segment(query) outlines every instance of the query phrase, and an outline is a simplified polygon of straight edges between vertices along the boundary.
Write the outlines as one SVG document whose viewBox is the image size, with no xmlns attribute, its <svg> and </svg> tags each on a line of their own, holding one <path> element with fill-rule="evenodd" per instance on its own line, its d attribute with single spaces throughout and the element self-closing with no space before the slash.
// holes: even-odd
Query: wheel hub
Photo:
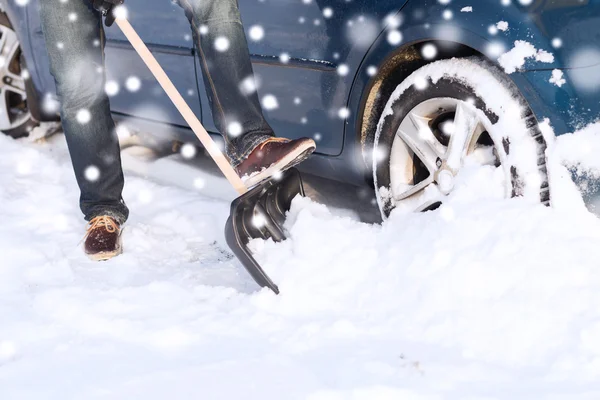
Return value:
<svg viewBox="0 0 600 400">
<path fill-rule="evenodd" d="M 390 187 L 396 208 L 405 208 L 410 211 L 421 211 L 431 209 L 432 205 L 441 203 L 444 197 L 450 194 L 455 188 L 456 178 L 462 167 L 464 158 L 474 150 L 479 139 L 485 131 L 485 121 L 481 120 L 474 106 L 458 99 L 450 98 L 434 98 L 425 101 L 413 108 L 401 122 L 392 145 L 390 160 Z"/>
</svg>

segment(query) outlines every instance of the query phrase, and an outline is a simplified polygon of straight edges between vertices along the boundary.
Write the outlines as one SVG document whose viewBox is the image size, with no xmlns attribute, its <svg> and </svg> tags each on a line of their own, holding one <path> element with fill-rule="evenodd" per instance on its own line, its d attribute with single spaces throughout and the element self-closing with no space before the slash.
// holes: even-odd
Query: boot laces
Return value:
<svg viewBox="0 0 600 400">
<path fill-rule="evenodd" d="M 95 229 L 100 227 L 104 227 L 109 233 L 113 233 L 120 229 L 118 225 L 112 217 L 106 216 L 98 216 L 90 220 L 84 239 L 88 237 L 91 232 Z"/>
</svg>

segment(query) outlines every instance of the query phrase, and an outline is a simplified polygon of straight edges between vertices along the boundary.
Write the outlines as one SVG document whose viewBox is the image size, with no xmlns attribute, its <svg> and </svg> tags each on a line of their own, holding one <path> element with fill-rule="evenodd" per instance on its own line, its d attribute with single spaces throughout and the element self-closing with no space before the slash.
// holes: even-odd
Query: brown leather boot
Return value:
<svg viewBox="0 0 600 400">
<path fill-rule="evenodd" d="M 120 226 L 113 217 L 105 216 L 97 216 L 90 221 L 86 232 L 84 248 L 87 256 L 91 259 L 97 261 L 101 261 L 110 259 L 122 253 L 121 232 Z"/>
<path fill-rule="evenodd" d="M 257 146 L 243 162 L 237 166 L 236 171 L 246 186 L 251 187 L 302 162 L 315 150 L 316 146 L 315 142 L 309 138 L 302 138 L 294 140 L 273 137 L 269 139 Z"/>
</svg>

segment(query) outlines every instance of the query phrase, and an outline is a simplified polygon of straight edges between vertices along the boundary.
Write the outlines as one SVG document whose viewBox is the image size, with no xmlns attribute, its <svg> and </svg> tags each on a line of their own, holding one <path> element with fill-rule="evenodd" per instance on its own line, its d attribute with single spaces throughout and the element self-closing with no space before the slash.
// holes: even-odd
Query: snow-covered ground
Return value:
<svg viewBox="0 0 600 400">
<path fill-rule="evenodd" d="M 291 239 L 283 243 L 254 243 L 258 258 L 281 287 L 281 295 L 258 289 L 224 244 L 221 231 L 229 210 L 230 192 L 223 180 L 193 169 L 178 169 L 168 184 L 171 161 L 144 162 L 126 153 L 127 181 L 125 198 L 132 212 L 124 234 L 125 254 L 105 263 L 94 263 L 84 256 L 80 243 L 85 227 L 77 206 L 78 193 L 61 134 L 41 143 L 0 137 L 0 399 L 315 399 L 600 399 L 600 220 L 587 211 L 560 160 L 589 175 L 599 169 L 600 126 L 596 125 L 577 135 L 564 136 L 550 149 L 554 204 L 551 209 L 519 199 L 502 200 L 502 173 L 492 168 L 466 168 L 457 190 L 439 210 L 422 214 L 395 214 L 381 226 L 362 223 L 349 211 L 333 210 L 307 199 L 297 199 L 288 219 Z"/>
</svg>

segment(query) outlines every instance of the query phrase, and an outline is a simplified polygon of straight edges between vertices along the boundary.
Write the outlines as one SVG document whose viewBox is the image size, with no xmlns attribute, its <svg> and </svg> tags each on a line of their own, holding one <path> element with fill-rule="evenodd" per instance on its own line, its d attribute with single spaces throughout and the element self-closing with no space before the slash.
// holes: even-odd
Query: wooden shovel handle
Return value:
<svg viewBox="0 0 600 400">
<path fill-rule="evenodd" d="M 240 195 L 248 192 L 246 187 L 236 172 L 185 101 L 165 72 L 126 18 L 117 18 L 116 23 L 152 73 L 192 130 L 198 138 L 229 182 Z"/>
</svg>

